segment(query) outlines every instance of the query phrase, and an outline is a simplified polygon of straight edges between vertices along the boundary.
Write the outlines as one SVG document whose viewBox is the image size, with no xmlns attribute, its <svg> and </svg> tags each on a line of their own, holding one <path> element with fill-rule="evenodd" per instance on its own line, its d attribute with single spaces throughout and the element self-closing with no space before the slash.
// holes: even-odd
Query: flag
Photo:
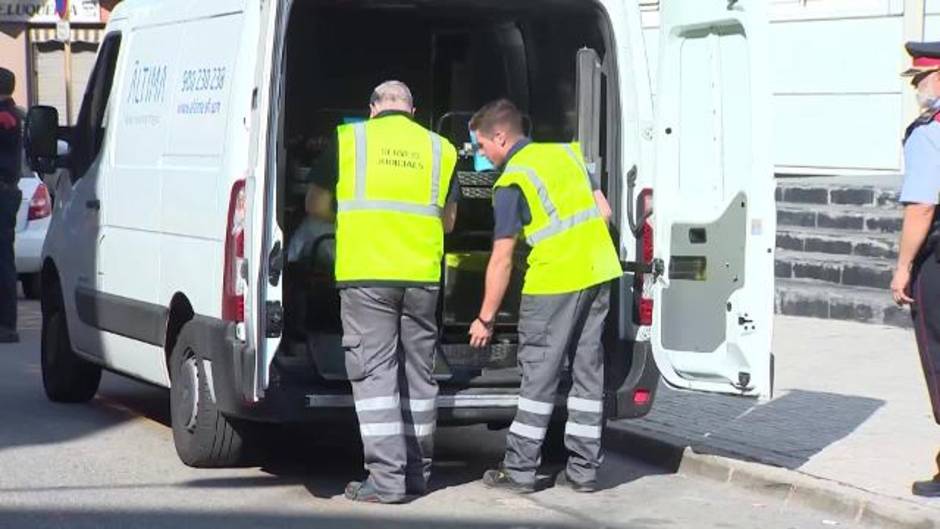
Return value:
<svg viewBox="0 0 940 529">
<path fill-rule="evenodd" d="M 55 0 L 55 10 L 58 17 L 63 20 L 68 18 L 69 4 L 69 0 Z"/>
</svg>

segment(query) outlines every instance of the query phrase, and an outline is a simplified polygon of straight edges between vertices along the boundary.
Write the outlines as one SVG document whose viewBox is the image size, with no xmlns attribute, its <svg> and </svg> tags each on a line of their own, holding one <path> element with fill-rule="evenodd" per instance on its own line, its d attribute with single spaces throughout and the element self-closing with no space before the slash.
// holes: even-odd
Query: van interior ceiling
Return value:
<svg viewBox="0 0 940 529">
<path fill-rule="evenodd" d="M 609 44 L 609 24 L 599 5 L 581 0 L 456 0 L 447 1 L 293 0 L 284 39 L 283 92 L 279 138 L 278 219 L 288 247 L 305 218 L 305 195 L 312 181 L 335 179 L 335 175 L 317 175 L 325 166 L 335 171 L 335 164 L 323 163 L 324 153 L 334 153 L 336 126 L 368 117 L 368 102 L 372 89 L 385 79 L 403 80 L 414 93 L 417 122 L 449 139 L 460 153 L 456 172 L 462 187 L 457 226 L 447 237 L 440 312 L 444 347 L 437 368 L 442 378 L 472 380 L 483 368 L 515 371 L 515 327 L 522 266 L 518 266 L 511 291 L 497 320 L 497 339 L 482 359 L 466 345 L 467 329 L 478 311 L 483 288 L 483 272 L 492 240 L 491 186 L 497 173 L 483 169 L 469 148 L 468 122 L 473 112 L 485 103 L 501 97 L 509 98 L 524 112 L 529 133 L 536 142 L 569 142 L 579 138 L 578 52 L 583 48 L 594 49 L 602 62 Z M 314 363 L 317 382 L 345 381 L 340 335 L 339 300 L 330 269 L 313 265 L 308 257 L 286 265 L 284 278 L 285 334 L 274 368 Z M 606 117 L 601 106 L 597 155 L 604 157 Z M 310 246 L 330 243 L 331 235 L 325 235 Z"/>
</svg>

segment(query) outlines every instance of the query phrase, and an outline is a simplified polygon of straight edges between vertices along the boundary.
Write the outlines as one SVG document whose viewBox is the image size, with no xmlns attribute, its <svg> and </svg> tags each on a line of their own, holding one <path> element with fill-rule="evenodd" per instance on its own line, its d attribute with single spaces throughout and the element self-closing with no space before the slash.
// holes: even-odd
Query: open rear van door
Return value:
<svg viewBox="0 0 940 529">
<path fill-rule="evenodd" d="M 773 372 L 771 345 L 774 300 L 775 186 L 770 158 L 771 100 L 769 85 L 768 23 L 762 0 L 673 0 L 662 3 L 656 118 L 656 155 L 653 194 L 655 256 L 661 266 L 653 291 L 652 349 L 658 366 L 668 385 L 684 389 L 765 397 L 771 395 Z"/>
</svg>

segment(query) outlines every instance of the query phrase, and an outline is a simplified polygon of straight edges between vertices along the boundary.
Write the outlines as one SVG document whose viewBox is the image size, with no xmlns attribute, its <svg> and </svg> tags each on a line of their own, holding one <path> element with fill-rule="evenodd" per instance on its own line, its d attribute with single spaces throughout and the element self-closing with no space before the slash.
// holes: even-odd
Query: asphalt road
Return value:
<svg viewBox="0 0 940 529">
<path fill-rule="evenodd" d="M 477 427 L 440 429 L 432 493 L 405 506 L 358 505 L 341 498 L 346 481 L 364 476 L 357 444 L 349 432 L 322 430 L 272 432 L 271 446 L 259 467 L 217 470 L 194 470 L 179 463 L 171 441 L 167 391 L 106 374 L 98 397 L 86 405 L 50 404 L 43 394 L 40 369 L 38 304 L 23 301 L 20 345 L 0 345 L 0 528 L 206 528 L 210 527 L 243 528 L 451 528 L 492 527 L 497 528 L 614 527 L 651 529 L 688 527 L 701 528 L 789 528 L 848 527 L 852 524 L 827 515 L 779 504 L 777 500 L 729 485 L 673 474 L 609 453 L 602 472 L 603 491 L 588 496 L 551 488 L 525 497 L 487 489 L 478 481 L 481 473 L 499 460 L 505 434 Z M 554 473 L 560 466 L 546 464 L 546 474 Z"/>
</svg>

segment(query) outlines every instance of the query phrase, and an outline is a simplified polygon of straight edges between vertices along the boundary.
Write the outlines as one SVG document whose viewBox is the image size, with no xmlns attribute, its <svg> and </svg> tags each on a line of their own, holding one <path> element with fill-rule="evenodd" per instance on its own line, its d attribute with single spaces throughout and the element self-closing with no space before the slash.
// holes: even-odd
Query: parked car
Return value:
<svg viewBox="0 0 940 529">
<path fill-rule="evenodd" d="M 27 299 L 38 299 L 40 294 L 40 285 L 41 255 L 43 244 L 50 222 L 52 211 L 52 200 L 47 187 L 34 172 L 30 171 L 20 179 L 19 185 L 23 198 L 18 212 L 15 239 L 15 262 L 16 270 Z"/>
</svg>

